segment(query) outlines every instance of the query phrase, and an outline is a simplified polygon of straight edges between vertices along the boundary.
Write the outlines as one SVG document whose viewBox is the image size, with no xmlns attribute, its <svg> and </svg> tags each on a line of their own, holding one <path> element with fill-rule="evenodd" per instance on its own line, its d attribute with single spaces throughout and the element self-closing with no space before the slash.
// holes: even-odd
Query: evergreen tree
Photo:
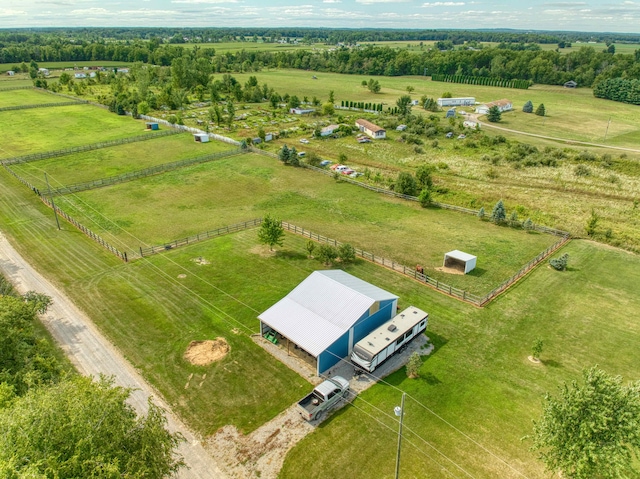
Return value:
<svg viewBox="0 0 640 479">
<path fill-rule="evenodd" d="M 533 104 L 529 99 L 524 105 L 522 111 L 526 113 L 532 113 L 533 111 Z"/>
<path fill-rule="evenodd" d="M 288 164 L 290 160 L 291 154 L 291 153 L 289 149 L 286 144 L 281 148 L 281 149 L 278 154 L 279 159 L 285 164 Z"/>
<path fill-rule="evenodd" d="M 545 107 L 543 103 L 542 103 L 536 108 L 535 113 L 535 115 L 540 116 L 545 116 L 546 112 Z"/>
<path fill-rule="evenodd" d="M 484 207 L 481 207 L 478 212 L 477 215 L 481 220 L 484 219 L 485 215 L 485 212 Z"/>
<path fill-rule="evenodd" d="M 501 112 L 499 108 L 500 107 L 493 105 L 495 106 L 490 107 L 490 108 L 487 115 L 487 120 L 491 122 L 499 122 L 501 119 Z"/>
<path fill-rule="evenodd" d="M 506 219 L 506 212 L 503 201 L 499 200 L 494 207 L 491 215 L 491 219 L 494 223 L 499 224 L 504 223 Z"/>
</svg>

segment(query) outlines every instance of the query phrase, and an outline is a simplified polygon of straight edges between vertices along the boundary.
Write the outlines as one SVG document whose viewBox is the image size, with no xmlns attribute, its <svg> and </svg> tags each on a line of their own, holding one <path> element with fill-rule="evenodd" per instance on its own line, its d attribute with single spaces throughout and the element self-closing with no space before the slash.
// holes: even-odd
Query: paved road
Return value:
<svg viewBox="0 0 640 479">
<path fill-rule="evenodd" d="M 20 256 L 0 232 L 0 269 L 7 279 L 11 281 L 21 293 L 31 290 L 46 294 L 53 299 L 53 303 L 43 320 L 45 325 L 80 372 L 85 375 L 97 376 L 101 374 L 114 376 L 116 384 L 134 389 L 129 402 L 143 415 L 147 409 L 147 399 L 152 396 L 155 402 L 167 411 L 168 429 L 182 433 L 186 439 L 178 451 L 183 457 L 189 469 L 182 469 L 177 476 L 182 479 L 202 479 L 207 478 L 226 479 L 224 475 L 193 434 L 176 418 L 172 415 L 166 403 L 154 393 L 152 389 L 106 338 L 99 332 L 86 315 L 79 310 L 65 295 L 51 284 Z"/>
</svg>

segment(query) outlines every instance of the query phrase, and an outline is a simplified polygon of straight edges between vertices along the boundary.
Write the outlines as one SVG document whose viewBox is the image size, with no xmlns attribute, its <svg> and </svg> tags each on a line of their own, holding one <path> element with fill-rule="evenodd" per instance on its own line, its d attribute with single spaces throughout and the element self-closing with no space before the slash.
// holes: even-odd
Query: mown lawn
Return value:
<svg viewBox="0 0 640 479">
<path fill-rule="evenodd" d="M 261 156 L 248 154 L 188 168 L 128 183 L 58 198 L 56 202 L 61 208 L 120 248 L 136 252 L 140 246 L 157 245 L 215 228 L 273 214 L 284 220 L 411 267 L 417 264 L 424 266 L 429 275 L 441 281 L 476 294 L 485 294 L 520 269 L 523 265 L 558 239 L 548 235 L 525 232 L 484 222 L 473 216 L 450 211 L 430 208 L 424 209 L 415 203 L 394 199 L 344 183 L 336 183 L 333 179 L 311 171 L 283 166 L 279 161 Z M 466 276 L 445 274 L 434 269 L 442 266 L 443 254 L 456 248 L 478 256 L 478 267 Z"/>
<path fill-rule="evenodd" d="M 157 138 L 139 143 L 132 143 L 28 163 L 12 165 L 12 169 L 36 186 L 41 189 L 45 187 L 43 172 L 47 172 L 52 188 L 87 181 L 118 175 L 158 165 L 216 153 L 233 149 L 233 146 L 221 142 L 195 143 L 192 135 L 185 133 L 178 135 Z"/>
<path fill-rule="evenodd" d="M 119 116 L 106 110 L 89 105 L 82 104 L 61 107 L 0 112 L 0 122 L 2 126 L 3 138 L 0 148 L 0 158 L 4 158 L 32 153 L 41 152 L 140 135 L 145 134 L 145 126 L 143 121 L 133 120 L 129 117 Z M 1 95 L 13 92 L 0 92 Z"/>
<path fill-rule="evenodd" d="M 562 250 L 570 256 L 570 270 L 561 274 L 543 265 L 489 307 L 478 309 L 425 293 L 416 286 L 371 271 L 375 283 L 398 293 L 406 304 L 414 304 L 431 313 L 427 334 L 436 346 L 435 352 L 423 361 L 418 380 L 409 380 L 402 369 L 362 395 L 294 448 L 287 458 L 281 478 L 338 476 L 347 460 L 354 478 L 393 478 L 398 423 L 392 408 L 400 403 L 401 390 L 408 392 L 400 477 L 450 477 L 501 478 L 523 477 L 512 468 L 530 479 L 550 477 L 529 448 L 531 441 L 520 439 L 532 432 L 532 421 L 540 417 L 544 392 L 556 395 L 561 382 L 579 378 L 581 369 L 597 364 L 611 374 L 619 374 L 629 381 L 639 379 L 636 350 L 640 347 L 640 294 L 638 290 L 640 257 L 585 241 L 574 241 Z M 542 366 L 534 366 L 526 359 L 536 338 L 544 340 Z M 504 460 L 509 466 L 490 454 L 487 450 Z"/>
<path fill-rule="evenodd" d="M 6 85 L 0 81 L 0 108 L 6 107 L 37 104 L 56 103 L 71 101 L 71 100 L 44 92 L 36 90 L 16 90 L 2 91 L 2 88 Z"/>
</svg>

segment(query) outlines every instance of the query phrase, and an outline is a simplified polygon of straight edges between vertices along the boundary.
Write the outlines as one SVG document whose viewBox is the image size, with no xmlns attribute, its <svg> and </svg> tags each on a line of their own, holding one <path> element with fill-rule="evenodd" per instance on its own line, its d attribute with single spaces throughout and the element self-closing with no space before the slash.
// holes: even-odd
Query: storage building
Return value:
<svg viewBox="0 0 640 479">
<path fill-rule="evenodd" d="M 204 143 L 209 142 L 210 139 L 208 134 L 206 133 L 198 133 L 194 134 L 194 139 L 197 143 L 198 142 Z"/>
<path fill-rule="evenodd" d="M 262 335 L 275 334 L 284 341 L 306 352 L 312 359 L 316 367 L 316 373 L 321 374 L 351 354 L 354 344 L 396 315 L 398 296 L 381 289 L 341 270 L 315 271 L 280 301 L 258 316 Z"/>
<path fill-rule="evenodd" d="M 449 252 L 444 255 L 444 261 L 443 266 L 446 268 L 451 268 L 460 270 L 466 274 L 475 268 L 476 266 L 477 257 L 467 253 L 458 250 L 454 250 Z"/>
<path fill-rule="evenodd" d="M 475 97 L 462 97 L 458 98 L 438 98 L 437 103 L 439 107 L 465 106 L 471 106 L 475 105 Z"/>
<path fill-rule="evenodd" d="M 147 122 L 146 125 L 146 129 L 149 130 L 159 130 L 159 124 L 156 122 Z"/>
</svg>

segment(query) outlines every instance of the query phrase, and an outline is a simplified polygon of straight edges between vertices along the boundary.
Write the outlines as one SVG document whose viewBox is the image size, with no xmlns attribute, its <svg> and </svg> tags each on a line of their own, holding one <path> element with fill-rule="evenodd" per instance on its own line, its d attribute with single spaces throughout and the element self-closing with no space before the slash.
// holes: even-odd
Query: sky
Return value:
<svg viewBox="0 0 640 479">
<path fill-rule="evenodd" d="M 0 28 L 25 27 L 68 27 L 87 26 L 246 27 L 260 26 L 277 27 L 388 28 L 464 29 L 499 28 L 576 31 L 640 33 L 640 0 L 591 0 L 581 1 L 499 0 L 350 0 L 264 0 L 0 0 Z"/>
</svg>

